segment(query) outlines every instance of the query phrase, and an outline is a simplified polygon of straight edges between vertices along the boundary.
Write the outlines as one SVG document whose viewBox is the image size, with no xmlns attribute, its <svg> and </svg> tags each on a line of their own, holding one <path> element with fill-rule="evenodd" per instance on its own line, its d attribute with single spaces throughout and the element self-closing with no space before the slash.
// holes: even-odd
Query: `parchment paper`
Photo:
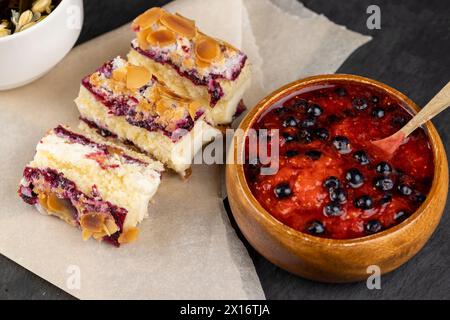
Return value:
<svg viewBox="0 0 450 320">
<path fill-rule="evenodd" d="M 186 183 L 170 173 L 164 174 L 162 185 L 149 209 L 150 218 L 142 222 L 140 238 L 136 243 L 123 246 L 119 249 L 92 240 L 83 242 L 79 231 L 54 218 L 44 217 L 19 199 L 16 192 L 23 168 L 33 157 L 36 144 L 48 129 L 60 123 L 76 125 L 78 115 L 73 100 L 77 95 L 80 79 L 108 60 L 119 54 L 125 55 L 133 36 L 127 25 L 75 48 L 57 67 L 43 78 L 23 88 L 0 93 L 1 124 L 0 132 L 0 174 L 2 181 L 0 192 L 0 252 L 11 259 L 78 298 L 89 299 L 141 299 L 148 298 L 171 299 L 263 299 L 264 295 L 253 265 L 244 247 L 237 237 L 223 209 L 221 195 L 223 166 L 195 165 L 191 178 Z M 349 54 L 369 39 L 339 27 L 290 0 L 279 1 L 278 5 L 267 0 L 209 0 L 207 7 L 204 0 L 179 0 L 166 7 L 193 18 L 204 31 L 224 39 L 247 52 L 254 67 L 254 82 L 246 97 L 248 106 L 252 105 L 277 86 L 313 72 L 334 72 Z M 282 35 L 293 33 L 305 41 L 298 41 Z M 288 15 L 279 6 L 282 1 L 282 6 L 291 5 Z M 74 279 L 79 271 L 80 287 Z M 323 42 L 333 37 L 333 43 Z"/>
</svg>

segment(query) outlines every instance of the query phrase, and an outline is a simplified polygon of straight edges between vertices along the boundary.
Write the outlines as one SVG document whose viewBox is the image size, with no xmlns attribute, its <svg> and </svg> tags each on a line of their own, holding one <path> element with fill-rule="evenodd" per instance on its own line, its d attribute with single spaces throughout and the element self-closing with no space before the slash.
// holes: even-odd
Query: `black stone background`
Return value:
<svg viewBox="0 0 450 320">
<path fill-rule="evenodd" d="M 357 74 L 380 80 L 402 91 L 420 105 L 424 105 L 435 94 L 450 80 L 450 3 L 446 0 L 303 0 L 304 4 L 309 8 L 328 17 L 332 21 L 364 34 L 371 34 L 374 40 L 358 50 L 344 63 L 338 72 Z M 245 243 L 253 260 L 263 288 L 268 299 L 450 299 L 450 234 L 450 214 L 448 206 L 439 227 L 424 249 L 408 263 L 390 274 L 383 276 L 381 290 L 367 290 L 365 283 L 337 285 L 316 283 L 293 276 L 268 262 Z M 135 0 L 85 0 L 85 22 L 79 44 L 124 24 L 150 6 L 161 5 L 169 1 Z M 0 255 L 0 299 L 71 299 L 69 295 L 6 258 Z M 366 8 L 372 4 L 377 4 L 381 7 L 382 21 L 381 30 L 368 30 L 366 26 Z M 450 119 L 450 114 L 447 110 L 434 121 L 448 151 L 450 146 L 450 128 L 447 124 Z M 302 41 L 302 35 L 293 35 L 293 40 Z"/>
</svg>

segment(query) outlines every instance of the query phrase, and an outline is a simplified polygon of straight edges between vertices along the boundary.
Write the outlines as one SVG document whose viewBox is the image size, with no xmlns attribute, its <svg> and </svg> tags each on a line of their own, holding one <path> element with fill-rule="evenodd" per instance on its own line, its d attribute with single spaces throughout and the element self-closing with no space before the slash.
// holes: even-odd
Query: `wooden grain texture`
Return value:
<svg viewBox="0 0 450 320">
<path fill-rule="evenodd" d="M 358 32 L 371 35 L 373 40 L 355 52 L 341 67 L 339 72 L 363 75 L 386 83 L 405 93 L 419 105 L 423 105 L 428 101 L 449 81 L 450 69 L 450 55 L 446 54 L 450 49 L 450 7 L 447 0 L 376 0 L 381 10 L 381 30 L 368 30 L 366 26 L 367 15 L 366 8 L 375 2 L 371 0 L 301 0 L 308 8 L 325 15 L 331 20 Z M 249 246 L 239 232 L 238 234 L 247 246 L 268 299 L 450 299 L 450 278 L 447 273 L 450 268 L 450 212 L 448 204 L 441 222 L 428 243 L 412 260 L 395 271 L 382 276 L 382 290 L 368 290 L 364 282 L 348 284 L 327 284 L 310 281 L 293 275 L 275 266 Z M 151 5 L 162 5 L 169 0 L 96 0 L 85 2 L 85 21 L 79 43 L 84 42 L 94 37 L 111 30 L 129 21 Z M 70 296 L 6 258 L 0 255 L 0 299 L 55 299 L 70 298 Z M 442 139 L 447 150 L 450 150 L 450 112 L 447 110 L 433 121 Z M 301 41 L 301 34 L 296 41 Z M 231 223 L 235 224 L 231 216 Z"/>
<path fill-rule="evenodd" d="M 413 257 L 426 243 L 440 221 L 448 191 L 448 165 L 444 147 L 434 126 L 429 121 L 426 126 L 432 147 L 435 163 L 435 172 L 432 186 L 426 201 L 412 216 L 400 224 L 377 234 L 357 239 L 345 240 L 326 239 L 312 236 L 294 230 L 279 222 L 262 207 L 253 196 L 246 182 L 243 166 L 239 163 L 245 148 L 244 139 L 234 139 L 232 159 L 226 167 L 226 178 L 228 197 L 233 214 L 240 229 L 255 249 L 270 261 L 286 270 L 303 277 L 317 281 L 339 283 L 362 281 L 368 278 L 367 267 L 374 265 L 378 266 L 383 274 L 387 273 L 399 267 Z M 419 109 L 411 100 L 397 91 L 381 83 L 365 78 L 349 75 L 327 75 L 312 77 L 292 83 L 270 95 L 249 112 L 239 127 L 246 133 L 263 112 L 284 98 L 309 87 L 332 81 L 345 81 L 370 85 L 393 96 L 404 105 L 408 106 L 416 113 Z"/>
</svg>

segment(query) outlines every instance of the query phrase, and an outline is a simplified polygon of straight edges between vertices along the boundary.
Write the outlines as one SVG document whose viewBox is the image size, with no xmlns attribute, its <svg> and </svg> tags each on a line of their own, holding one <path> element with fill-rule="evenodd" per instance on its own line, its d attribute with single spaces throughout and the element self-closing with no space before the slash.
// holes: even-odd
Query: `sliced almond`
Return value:
<svg viewBox="0 0 450 320">
<path fill-rule="evenodd" d="M 178 95 L 163 84 L 159 84 L 158 87 L 157 86 L 160 96 L 170 99 L 178 101 L 186 101 L 187 99 Z"/>
<path fill-rule="evenodd" d="M 131 90 L 140 88 L 146 84 L 151 80 L 151 75 L 150 71 L 143 67 L 130 65 L 129 67 L 128 65 L 127 82 L 127 88 Z"/>
<path fill-rule="evenodd" d="M 160 22 L 168 28 L 174 32 L 190 39 L 194 38 L 197 33 L 197 29 L 194 21 L 188 19 L 180 15 L 175 15 L 165 12 L 160 16 Z"/>
<path fill-rule="evenodd" d="M 220 46 L 218 42 L 214 39 L 207 37 L 203 37 L 203 38 L 199 40 L 196 44 L 195 48 L 195 52 L 198 59 L 206 63 L 210 63 L 219 58 L 221 54 Z"/>
<path fill-rule="evenodd" d="M 119 229 L 117 225 L 114 220 L 115 219 L 106 219 L 105 224 L 106 229 L 105 232 L 107 231 L 108 235 L 111 235 L 116 233 Z"/>
<path fill-rule="evenodd" d="M 137 38 L 139 46 L 142 50 L 147 50 L 149 43 L 147 42 L 147 38 L 149 34 L 153 32 L 153 30 L 151 29 L 146 29 L 137 33 Z"/>
<path fill-rule="evenodd" d="M 146 40 L 150 45 L 155 46 L 164 47 L 172 44 L 176 42 L 176 38 L 175 34 L 171 31 L 167 29 L 162 29 L 148 34 Z"/>
<path fill-rule="evenodd" d="M 140 30 L 148 29 L 149 28 L 155 23 L 159 20 L 163 12 L 162 8 L 156 7 L 155 7 L 148 10 L 139 16 L 134 20 L 132 24 L 132 28 L 135 29 L 139 27 Z"/>
<path fill-rule="evenodd" d="M 92 232 L 86 229 L 83 229 L 82 232 L 82 237 L 83 241 L 85 241 L 89 240 L 89 239 L 93 234 Z"/>
<path fill-rule="evenodd" d="M 124 82 L 126 81 L 127 73 L 127 68 L 126 66 L 118 69 L 115 69 L 112 73 L 112 78 L 117 81 Z"/>
<path fill-rule="evenodd" d="M 87 230 L 91 232 L 92 233 L 98 233 L 103 231 L 103 227 L 105 222 L 105 216 L 101 214 L 97 213 L 89 213 L 81 216 L 80 220 L 80 224 L 83 230 Z"/>
<path fill-rule="evenodd" d="M 118 241 L 121 244 L 129 243 L 133 242 L 137 240 L 139 234 L 139 230 L 135 227 L 132 227 L 127 229 L 119 236 Z"/>
</svg>

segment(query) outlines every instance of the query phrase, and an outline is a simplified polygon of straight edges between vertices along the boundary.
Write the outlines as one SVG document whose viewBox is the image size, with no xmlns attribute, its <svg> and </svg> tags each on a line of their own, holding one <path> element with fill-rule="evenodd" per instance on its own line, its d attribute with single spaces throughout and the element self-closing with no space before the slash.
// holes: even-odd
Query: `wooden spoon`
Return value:
<svg viewBox="0 0 450 320">
<path fill-rule="evenodd" d="M 433 99 L 402 128 L 391 136 L 380 140 L 370 142 L 381 150 L 389 157 L 393 155 L 400 145 L 402 145 L 407 137 L 416 129 L 450 106 L 450 81 Z"/>
</svg>

